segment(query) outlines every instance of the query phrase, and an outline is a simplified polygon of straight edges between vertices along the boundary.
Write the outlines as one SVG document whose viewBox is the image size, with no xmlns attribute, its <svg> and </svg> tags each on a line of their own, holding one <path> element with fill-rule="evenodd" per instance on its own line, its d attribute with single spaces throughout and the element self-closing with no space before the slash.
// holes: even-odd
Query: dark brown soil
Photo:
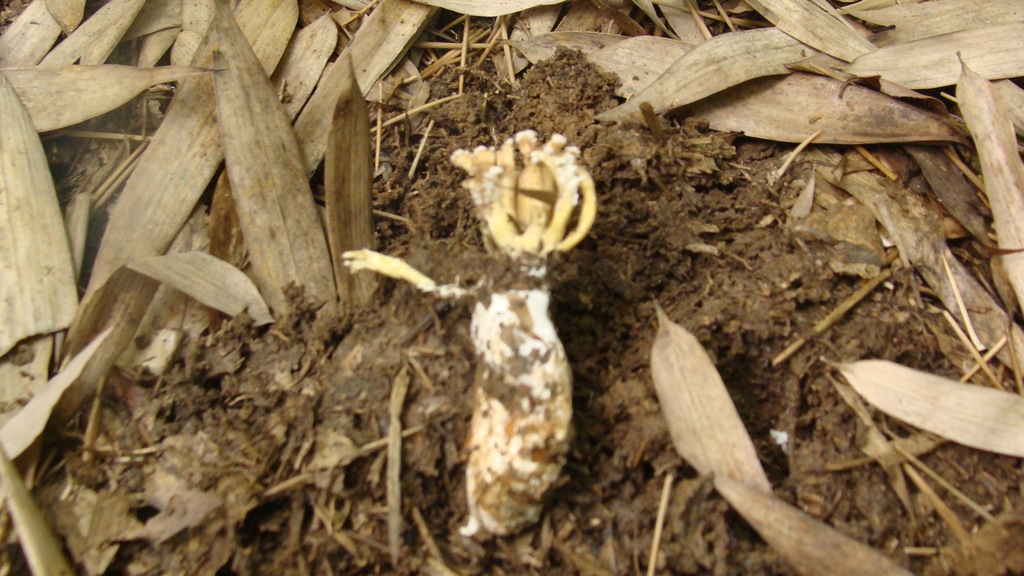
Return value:
<svg viewBox="0 0 1024 576">
<path fill-rule="evenodd" d="M 103 442 L 89 463 L 70 453 L 42 479 L 38 493 L 59 532 L 69 541 L 93 538 L 95 554 L 113 556 L 110 574 L 439 574 L 425 536 L 433 539 L 447 565 L 461 574 L 642 574 L 653 561 L 659 574 L 789 574 L 786 564 L 683 462 L 672 447 L 651 381 L 648 355 L 655 332 L 654 302 L 698 337 L 711 354 L 746 425 L 777 494 L 820 520 L 890 556 L 916 573 L 944 566 L 931 556 L 906 556 L 907 547 L 947 549 L 958 543 L 924 498 L 914 500 L 916 522 L 900 504 L 880 467 L 869 464 L 830 474 L 825 465 L 859 458 L 863 427 L 832 387 L 828 362 L 879 357 L 938 374 L 955 374 L 939 347 L 949 329 L 904 268 L 831 329 L 776 368 L 770 360 L 860 286 L 862 279 L 833 272 L 836 246 L 799 238 L 786 226 L 788 208 L 801 182 L 766 183 L 790 148 L 716 133 L 686 117 L 653 128 L 596 125 L 594 115 L 615 105 L 614 81 L 573 53 L 562 54 L 527 71 L 516 89 L 495 83 L 493 74 L 468 73 L 465 97 L 432 113 L 435 124 L 413 181 L 406 179 L 422 130 L 410 125 L 386 135 L 386 176 L 376 180 L 377 208 L 412 221 L 379 220 L 380 250 L 406 259 L 439 281 L 471 284 L 489 270 L 472 206 L 448 157 L 455 148 L 497 144 L 520 129 L 535 129 L 543 139 L 558 131 L 579 147 L 599 189 L 600 209 L 593 231 L 579 247 L 550 261 L 554 319 L 574 370 L 575 435 L 568 464 L 539 525 L 513 537 L 477 542 L 458 535 L 466 516 L 464 443 L 470 415 L 474 368 L 466 303 L 444 303 L 393 281 L 383 281 L 376 306 L 339 319 L 312 314 L 281 320 L 268 330 L 233 322 L 212 336 L 192 343 L 168 375 L 155 382 L 122 375 L 106 385 Z M 1018 461 L 948 444 L 923 457 L 927 464 L 995 515 L 1024 506 Z M 406 373 L 410 379 L 401 422 L 409 432 L 402 449 L 402 553 L 396 567 L 388 557 L 385 451 L 372 446 L 388 435 L 391 386 Z M 676 474 L 658 559 L 649 558 L 660 492 L 667 472 Z M 979 519 L 950 498 L 954 510 L 969 527 Z M 455 71 L 433 93 L 450 94 L 458 79 Z M 878 416 L 897 436 L 912 433 L 900 423 Z M 784 447 L 772 441 L 772 430 L 789 434 Z"/>
</svg>

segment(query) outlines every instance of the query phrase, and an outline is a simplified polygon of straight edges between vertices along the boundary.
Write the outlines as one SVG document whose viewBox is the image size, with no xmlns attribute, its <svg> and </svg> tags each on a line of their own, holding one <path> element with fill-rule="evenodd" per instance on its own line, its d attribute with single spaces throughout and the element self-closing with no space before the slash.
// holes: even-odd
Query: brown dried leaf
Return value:
<svg viewBox="0 0 1024 576">
<path fill-rule="evenodd" d="M 46 8 L 45 2 L 31 2 L 25 9 L 0 35 L 0 67 L 23 66 L 33 66 L 39 63 L 56 41 L 62 31 L 60 26 Z"/>
<path fill-rule="evenodd" d="M 337 26 L 328 13 L 318 19 L 295 34 L 290 43 L 272 79 L 277 91 L 284 96 L 283 101 L 289 118 L 295 118 L 313 91 L 327 64 L 329 57 L 333 55 L 338 41 Z"/>
<path fill-rule="evenodd" d="M 0 223 L 0 301 L 0 356 L 4 355 L 21 340 L 33 335 L 53 332 L 66 328 L 74 317 L 78 303 L 73 262 L 56 192 L 43 147 L 30 117 L 11 84 L 0 73 Z"/>
<path fill-rule="evenodd" d="M 370 132 L 368 107 L 358 86 L 350 58 L 346 57 L 341 63 L 348 79 L 334 112 L 332 129 L 329 135 L 324 165 L 326 220 L 326 227 L 339 299 L 344 307 L 361 307 L 370 303 L 377 282 L 374 274 L 355 274 L 345 265 L 341 255 L 350 250 L 375 248 L 372 212 L 372 162 L 370 152 Z"/>
<path fill-rule="evenodd" d="M 114 207 L 95 262 L 87 294 L 98 289 L 117 268 L 132 260 L 163 254 L 189 216 L 223 158 L 215 115 L 212 77 L 205 75 L 186 79 L 178 90 L 159 129 L 128 180 L 122 193 Z M 238 18 L 239 25 L 250 38 L 271 38 L 279 42 L 280 34 L 261 35 L 259 31 L 266 26 L 294 29 L 295 19 L 269 17 L 278 14 L 280 5 L 295 4 L 290 0 L 243 0 L 237 9 L 253 4 L 264 8 L 244 11 L 246 18 Z M 273 69 L 285 48 L 284 44 L 270 45 L 260 40 L 254 48 L 267 69 Z M 209 67 L 211 63 L 212 46 L 206 46 L 192 64 Z"/>
<path fill-rule="evenodd" d="M 826 524 L 813 518 L 769 493 L 724 475 L 714 477 L 715 489 L 761 536 L 771 547 L 790 563 L 797 573 L 810 576 L 857 576 L 870 574 L 874 576 L 911 576 L 911 573 L 877 551 L 838 532 Z"/>
<path fill-rule="evenodd" d="M 810 56 L 815 51 L 776 28 L 767 28 L 720 35 L 698 46 L 677 60 L 655 81 L 627 102 L 598 116 L 598 120 L 620 120 L 638 115 L 641 103 L 648 102 L 658 114 L 692 103 L 754 78 L 790 73 L 787 65 Z"/>
<path fill-rule="evenodd" d="M 86 346 L 23 407 L 0 430 L 0 443 L 9 457 L 16 458 L 37 439 L 44 429 L 50 418 L 52 410 L 66 390 L 79 379 L 86 366 L 99 349 L 101 344 L 107 340 L 110 330 L 101 333 Z"/>
<path fill-rule="evenodd" d="M 851 25 L 843 20 L 843 16 L 838 13 L 826 3 L 806 0 L 746 0 L 748 4 L 783 32 L 811 47 L 845 61 L 850 61 L 859 56 L 874 50 L 874 46 L 855 31 Z"/>
<path fill-rule="evenodd" d="M 593 32 L 569 31 L 571 32 L 548 32 L 534 36 L 524 41 L 510 41 L 509 44 L 518 50 L 533 64 L 550 58 L 554 56 L 558 48 L 563 47 L 589 54 L 596 51 L 629 40 L 626 36 Z"/>
<path fill-rule="evenodd" d="M 677 61 L 692 50 L 687 44 L 674 39 L 650 36 L 637 36 L 623 41 L 588 54 L 587 59 L 605 71 L 615 74 L 620 78 L 620 84 L 615 94 L 629 99 L 649 86 Z"/>
<path fill-rule="evenodd" d="M 761 78 L 749 81 L 715 97 L 698 102 L 686 108 L 688 114 L 708 120 L 711 128 L 723 131 L 744 132 L 747 136 L 794 143 L 802 142 L 821 129 L 815 143 L 850 144 L 865 144 L 887 142 L 908 142 L 963 141 L 963 137 L 943 117 L 861 86 L 847 84 L 827 77 L 800 73 L 794 73 L 780 78 Z"/>
<path fill-rule="evenodd" d="M 72 125 L 107 112 L 127 102 L 147 88 L 155 84 L 170 82 L 207 72 L 201 68 L 170 66 L 154 68 L 142 68 L 114 65 L 70 66 L 56 68 L 7 68 L 0 71 L 13 86 L 30 114 L 37 130 L 42 132 Z"/>
<path fill-rule="evenodd" d="M 333 306 L 336 296 L 328 249 L 291 124 L 262 66 L 224 3 L 218 3 L 211 32 L 218 45 L 214 55 L 215 66 L 221 70 L 214 75 L 217 114 L 225 160 L 241 227 L 249 249 L 254 280 L 273 310 L 279 313 L 289 309 L 291 304 L 284 291 L 291 284 L 302 287 L 313 300 Z"/>
<path fill-rule="evenodd" d="M 754 446 L 718 373 L 704 349 L 693 335 L 667 317 L 658 306 L 659 330 L 653 345 L 651 355 L 651 370 L 658 398 L 675 447 L 681 456 L 702 475 L 728 476 L 767 493 L 771 493 L 771 486 L 761 466 Z"/>
<path fill-rule="evenodd" d="M 125 40 L 134 39 L 168 29 L 182 26 L 182 0 L 147 0 L 143 7 L 124 35 Z"/>
<path fill-rule="evenodd" d="M 932 191 L 951 215 L 981 242 L 987 244 L 989 229 L 986 216 L 987 211 L 983 203 L 979 200 L 974 188 L 944 152 L 941 147 L 908 145 L 904 147 L 920 168 Z"/>
<path fill-rule="evenodd" d="M 1020 137 L 1024 137 L 1024 90 L 1018 86 L 1011 80 L 1002 80 L 995 83 L 1011 117 L 1015 132 Z"/>
<path fill-rule="evenodd" d="M 871 404 L 887 414 L 914 426 L 967 446 L 1011 456 L 1024 457 L 1024 397 L 1001 390 L 963 383 L 908 368 L 891 362 L 879 360 L 864 360 L 840 365 L 839 370 L 853 388 Z"/>
<path fill-rule="evenodd" d="M 998 247 L 1008 252 L 998 257 L 1017 296 L 1018 303 L 1024 310 L 1024 251 L 1024 200 L 1024 166 L 1018 153 L 1017 142 L 1010 116 L 997 88 L 991 83 L 972 71 L 964 60 L 962 75 L 956 91 L 961 111 L 975 142 L 985 182 L 985 192 L 992 210 Z"/>
<path fill-rule="evenodd" d="M 153 257 L 128 263 L 128 268 L 168 285 L 188 295 L 203 304 L 231 316 L 235 316 L 247 310 L 256 325 L 271 323 L 273 319 L 266 304 L 253 283 L 245 274 L 235 267 L 206 253 L 192 251 Z"/>
<path fill-rule="evenodd" d="M 483 17 L 493 17 L 516 13 L 533 7 L 563 3 L 566 0 L 417 0 L 421 3 L 445 9 L 461 14 Z"/>
<path fill-rule="evenodd" d="M 879 46 L 898 44 L 933 36 L 975 28 L 1024 20 L 1024 0 L 1005 0 L 998 2 L 983 0 L 931 0 L 923 3 L 902 3 L 879 9 L 869 10 L 856 10 L 849 8 L 843 11 L 866 22 L 889 28 L 873 36 L 874 43 Z"/>
<path fill-rule="evenodd" d="M 381 0 L 378 6 L 366 19 L 345 50 L 351 57 L 361 91 L 364 96 L 377 80 L 400 60 L 438 9 L 410 0 Z M 307 171 L 311 173 L 323 159 L 337 98 L 344 85 L 344 70 L 336 64 L 329 67 L 319 82 L 315 91 L 295 123 L 295 129 L 302 151 Z"/>
<path fill-rule="evenodd" d="M 857 76 L 877 76 L 913 89 L 935 88 L 954 84 L 959 80 L 961 69 L 957 54 L 961 54 L 964 61 L 969 63 L 978 74 L 987 79 L 997 79 L 1024 76 L 1024 21 L 961 31 L 885 47 L 859 57 L 843 70 Z"/>
<path fill-rule="evenodd" d="M 98 65 L 104 63 L 140 11 L 145 0 L 110 0 L 62 42 L 58 45 L 40 62 L 40 66 L 57 67 L 66 66 L 78 63 L 85 65 Z"/>
</svg>

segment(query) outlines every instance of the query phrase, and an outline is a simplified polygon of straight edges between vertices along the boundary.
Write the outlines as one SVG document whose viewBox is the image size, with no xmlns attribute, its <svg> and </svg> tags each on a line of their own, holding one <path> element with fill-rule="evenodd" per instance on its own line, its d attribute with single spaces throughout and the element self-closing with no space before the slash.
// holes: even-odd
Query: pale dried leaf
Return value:
<svg viewBox="0 0 1024 576">
<path fill-rule="evenodd" d="M 857 392 L 878 409 L 913 426 L 970 447 L 1017 457 L 1024 457 L 1024 398 L 1018 395 L 986 387 L 962 383 L 935 375 L 917 371 L 891 362 L 879 360 L 865 360 L 839 366 L 840 372 Z"/>
<path fill-rule="evenodd" d="M 11 84 L 0 73 L 0 222 L 4 223 L 0 230 L 0 353 L 4 355 L 21 340 L 34 335 L 48 333 L 66 328 L 74 317 L 78 302 L 73 263 L 56 192 L 43 147 L 30 117 Z"/>
<path fill-rule="evenodd" d="M 253 283 L 245 274 L 233 266 L 208 254 L 194 251 L 147 258 L 129 263 L 129 268 L 172 287 L 190 296 L 205 305 L 231 316 L 235 316 L 247 310 L 256 325 L 271 323 L 273 319 L 266 304 Z"/>
<path fill-rule="evenodd" d="M 39 63 L 45 56 L 62 32 L 61 27 L 46 8 L 45 2 L 31 2 L 0 35 L 0 67 L 23 66 L 33 66 Z"/>
<path fill-rule="evenodd" d="M 335 109 L 324 164 L 324 176 L 326 219 L 326 227 L 339 299 L 343 307 L 358 308 L 369 304 L 377 284 L 375 274 L 354 274 L 344 263 L 342 254 L 350 250 L 375 249 L 372 209 L 372 164 L 370 142 L 369 110 L 358 86 L 350 58 L 346 57 L 341 64 L 347 75 L 348 81 Z"/>
<path fill-rule="evenodd" d="M 861 86 L 847 84 L 827 77 L 800 73 L 778 78 L 759 78 L 687 107 L 687 114 L 708 120 L 710 127 L 721 131 L 742 132 L 751 137 L 795 143 L 802 142 L 820 130 L 815 143 L 852 144 L 866 144 L 888 142 L 910 142 L 963 141 L 963 137 L 941 116 Z"/>
<path fill-rule="evenodd" d="M 166 250 L 192 211 L 223 158 L 214 108 L 212 77 L 202 75 L 185 80 L 173 98 L 163 121 L 127 182 L 111 213 L 109 223 L 96 258 L 87 294 L 99 288 L 116 269 L 129 261 L 161 254 Z M 251 3 L 267 7 L 262 11 L 247 10 L 248 18 L 237 20 L 248 38 L 280 38 L 279 34 L 261 35 L 259 30 L 266 26 L 294 29 L 295 20 L 266 18 L 267 14 L 274 14 L 279 4 L 295 3 L 290 0 L 242 0 L 239 9 Z M 285 50 L 285 44 L 271 46 L 260 41 L 253 50 L 262 55 L 265 69 L 273 69 Z M 193 64 L 207 67 L 211 65 L 212 46 L 206 46 Z"/>
<path fill-rule="evenodd" d="M 736 479 L 766 493 L 771 493 L 771 487 L 758 459 L 757 453 L 719 374 L 704 349 L 693 335 L 669 319 L 658 307 L 659 329 L 651 351 L 651 370 L 659 402 L 677 452 L 702 475 L 725 476 Z"/>
<path fill-rule="evenodd" d="M 74 30 L 81 22 L 84 16 L 86 0 L 44 0 L 48 11 L 61 27 L 66 34 L 71 34 Z"/>
<path fill-rule="evenodd" d="M 747 0 L 748 4 L 783 32 L 820 51 L 845 61 L 851 61 L 861 55 L 873 51 L 874 47 L 870 42 L 861 36 L 834 10 L 806 0 Z"/>
<path fill-rule="evenodd" d="M 767 28 L 720 35 L 698 46 L 677 60 L 655 81 L 627 102 L 598 116 L 599 120 L 619 120 L 639 114 L 640 103 L 648 102 L 658 114 L 692 103 L 754 78 L 789 73 L 788 65 L 810 56 L 815 51 L 776 28 Z"/>
<path fill-rule="evenodd" d="M 857 11 L 847 8 L 846 12 L 860 19 L 877 25 L 892 28 L 881 31 L 872 38 L 878 46 L 892 45 L 963 30 L 1024 20 L 1024 0 L 1003 0 L 997 3 L 986 0 L 931 0 L 923 3 L 903 3 L 880 9 Z"/>
<path fill-rule="evenodd" d="M 182 0 L 148 0 L 145 4 L 129 28 L 124 35 L 125 40 L 133 39 L 148 35 L 159 31 L 182 26 Z"/>
<path fill-rule="evenodd" d="M 62 544 L 55 535 L 29 490 L 23 482 L 19 472 L 10 460 L 4 450 L 0 447 L 0 482 L 5 496 L 6 508 L 9 512 L 28 565 L 35 576 L 72 576 L 74 572 L 65 556 Z"/>
<path fill-rule="evenodd" d="M 4 425 L 7 421 L 45 385 L 49 377 L 49 368 L 54 346 L 54 335 L 43 335 L 27 339 L 18 344 L 10 353 L 0 359 L 0 428 Z"/>
<path fill-rule="evenodd" d="M 98 65 L 104 63 L 140 11 L 145 0 L 110 0 L 63 41 L 59 44 L 40 62 L 40 66 L 57 67 L 66 66 L 78 63 L 85 65 Z"/>
<path fill-rule="evenodd" d="M 316 301 L 333 306 L 336 296 L 328 249 L 291 124 L 262 66 L 240 30 L 226 5 L 218 3 L 211 31 L 218 45 L 214 60 L 219 71 L 214 77 L 218 121 L 224 155 L 242 230 L 249 249 L 254 279 L 274 312 L 287 311 L 292 305 L 284 290 L 291 284 L 304 288 L 306 295 Z"/>
<path fill-rule="evenodd" d="M 1015 132 L 1020 137 L 1024 137 L 1024 89 L 1016 85 L 1013 81 L 1007 80 L 1002 80 L 995 83 L 1011 117 Z"/>
<path fill-rule="evenodd" d="M 566 0 L 417 0 L 421 3 L 449 10 L 456 13 L 482 17 L 492 17 L 516 13 L 533 7 L 563 3 Z"/>
<path fill-rule="evenodd" d="M 998 79 L 1024 76 L 1024 21 L 960 31 L 882 48 L 859 57 L 843 70 L 848 73 L 862 77 L 877 76 L 912 89 L 923 89 L 954 85 L 959 78 L 961 70 L 957 54 L 961 54 L 963 61 L 969 62 L 976 73 L 987 79 Z"/>
<path fill-rule="evenodd" d="M 714 478 L 715 489 L 758 533 L 762 538 L 800 574 L 810 576 L 859 576 L 869 574 L 875 576 L 912 576 L 909 572 L 874 549 L 842 534 L 826 524 L 813 518 L 769 493 L 724 475 L 719 475 Z"/>
<path fill-rule="evenodd" d="M 571 32 L 549 32 L 537 35 L 525 41 L 510 41 L 509 44 L 518 50 L 533 64 L 553 57 L 560 46 L 587 54 L 626 41 L 628 37 L 616 34 L 609 34 L 594 32 L 585 32 L 573 31 Z"/>
<path fill-rule="evenodd" d="M 127 102 L 152 85 L 174 81 L 207 72 L 199 68 L 172 66 L 148 68 L 114 65 L 70 66 L 56 68 L 7 68 L 0 71 L 13 86 L 28 111 L 37 130 L 41 132 L 69 126 L 110 111 Z"/>
<path fill-rule="evenodd" d="M 80 377 L 86 366 L 109 335 L 110 329 L 100 333 L 86 346 L 57 374 L 12 418 L 0 430 L 0 441 L 5 452 L 12 458 L 16 458 L 38 438 L 49 420 L 54 407 L 68 388 Z"/>
<path fill-rule="evenodd" d="M 691 50 L 687 44 L 674 39 L 650 36 L 638 36 L 623 41 L 588 54 L 587 59 L 605 71 L 619 76 L 620 84 L 616 89 L 616 94 L 623 97 L 630 98 L 646 88 L 664 73 L 668 68 Z"/>
<path fill-rule="evenodd" d="M 152 33 L 141 38 L 137 62 L 138 67 L 153 67 L 157 65 L 173 44 L 181 30 L 180 27 L 172 27 Z"/>
<path fill-rule="evenodd" d="M 212 19 L 213 0 L 180 0 L 181 8 L 181 31 L 176 40 L 171 53 L 171 65 L 185 65 L 194 61 L 196 53 L 202 40 L 206 35 Z"/>
<path fill-rule="evenodd" d="M 965 59 L 962 73 L 956 92 L 961 110 L 975 143 L 985 183 L 985 192 L 992 210 L 998 247 L 1008 252 L 998 257 L 1016 294 L 1020 309 L 1024 310 L 1024 251 L 1024 190 L 1024 166 L 1018 153 L 1017 142 L 1009 112 L 999 92 L 993 84 L 973 72 Z"/>
<path fill-rule="evenodd" d="M 416 39 L 438 9 L 410 0 L 382 0 L 367 18 L 344 51 L 351 57 L 360 88 L 364 96 L 377 80 L 397 63 Z M 295 124 L 295 129 L 302 151 L 307 172 L 313 172 L 323 158 L 337 97 L 343 88 L 344 73 L 341 67 L 335 64 L 328 68 Z"/>
<path fill-rule="evenodd" d="M 272 78 L 278 93 L 284 95 L 283 102 L 288 116 L 294 119 L 298 114 L 315 88 L 317 83 L 337 45 L 338 39 L 337 25 L 328 13 L 318 19 L 295 34 Z"/>
</svg>

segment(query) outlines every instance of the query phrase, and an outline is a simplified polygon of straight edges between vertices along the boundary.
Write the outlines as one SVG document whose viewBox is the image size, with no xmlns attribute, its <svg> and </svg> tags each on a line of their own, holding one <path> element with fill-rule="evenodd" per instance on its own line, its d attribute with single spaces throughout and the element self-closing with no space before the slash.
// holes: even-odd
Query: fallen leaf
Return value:
<svg viewBox="0 0 1024 576">
<path fill-rule="evenodd" d="M 421 3 L 441 8 L 460 14 L 482 17 L 493 17 L 516 13 L 533 7 L 563 3 L 566 0 L 417 0 Z"/>
<path fill-rule="evenodd" d="M 45 2 L 31 2 L 0 35 L 0 67 L 25 66 L 34 66 L 42 60 L 61 34 L 62 30 L 60 26 L 47 9 Z"/>
<path fill-rule="evenodd" d="M 180 28 L 182 24 L 182 0 L 147 0 L 127 31 L 124 35 L 124 41 L 138 38 L 171 28 Z"/>
<path fill-rule="evenodd" d="M 67 66 L 77 63 L 85 65 L 102 65 L 119 42 L 146 0 L 110 0 L 49 53 L 39 64 L 40 66 L 55 67 Z"/>
<path fill-rule="evenodd" d="M 650 36 L 637 36 L 587 54 L 587 59 L 605 71 L 619 76 L 620 84 L 616 89 L 616 94 L 626 98 L 631 98 L 649 86 L 677 61 L 692 49 L 686 44 L 673 39 Z"/>
<path fill-rule="evenodd" d="M 957 54 L 961 54 L 963 61 L 969 62 L 975 72 L 988 79 L 997 79 L 1024 76 L 1024 21 L 961 31 L 890 46 L 860 56 L 843 70 L 848 73 L 861 77 L 877 76 L 912 89 L 936 88 L 955 84 L 960 76 L 961 69 Z"/>
<path fill-rule="evenodd" d="M 616 34 L 609 34 L 594 32 L 549 32 L 537 35 L 523 41 L 510 41 L 509 45 L 517 49 L 533 64 L 553 57 L 557 51 L 561 47 L 582 52 L 586 54 L 626 41 L 628 37 Z"/>
<path fill-rule="evenodd" d="M 81 22 L 84 16 L 86 0 L 44 0 L 47 9 L 61 27 L 65 34 L 71 34 L 74 30 Z"/>
<path fill-rule="evenodd" d="M 754 78 L 790 73 L 787 65 L 808 57 L 815 51 L 776 28 L 768 28 L 720 35 L 698 46 L 674 62 L 662 75 L 624 104 L 597 116 L 599 121 L 620 120 L 638 114 L 641 103 L 649 103 L 657 113 L 662 113 L 692 103 Z"/>
<path fill-rule="evenodd" d="M 111 333 L 109 329 L 101 333 L 86 346 L 24 406 L 0 429 L 0 442 L 5 453 L 12 458 L 16 458 L 37 439 L 46 427 L 54 407 L 68 388 L 75 383 L 97 351 Z"/>
<path fill-rule="evenodd" d="M 715 475 L 714 482 L 716 490 L 758 533 L 769 545 L 793 567 L 797 573 L 809 576 L 857 576 L 869 574 L 875 576 L 911 576 L 911 573 L 872 548 L 840 533 L 828 525 L 815 519 L 771 494 L 725 475 Z"/>
<path fill-rule="evenodd" d="M 1005 0 L 998 2 L 983 0 L 932 0 L 919 3 L 902 3 L 875 10 L 854 10 L 847 8 L 845 12 L 864 21 L 887 28 L 871 37 L 877 46 L 887 46 L 969 29 L 1024 20 L 1024 0 Z"/>
<path fill-rule="evenodd" d="M 242 231 L 249 249 L 252 276 L 275 314 L 290 309 L 292 303 L 285 295 L 285 289 L 293 284 L 304 289 L 307 296 L 332 308 L 337 298 L 327 244 L 305 172 L 299 147 L 289 120 L 263 68 L 225 4 L 218 3 L 211 31 L 219 48 L 214 53 L 214 65 L 221 70 L 214 75 L 217 115 L 226 165 Z"/>
<path fill-rule="evenodd" d="M 651 371 L 660 405 L 677 452 L 702 475 L 726 476 L 740 481 L 766 493 L 771 493 L 771 486 L 761 466 L 756 451 L 721 378 L 707 354 L 695 337 L 682 327 L 668 319 L 664 312 L 657 307 L 659 330 L 651 350 Z"/>
<path fill-rule="evenodd" d="M 30 114 L 36 129 L 41 132 L 69 126 L 100 115 L 116 108 L 127 102 L 152 85 L 174 81 L 208 72 L 200 68 L 172 66 L 148 68 L 114 65 L 70 66 L 56 68 L 45 68 L 41 67 L 0 69 L 2 73 L 12 85 Z"/>
<path fill-rule="evenodd" d="M 291 40 L 278 68 L 274 72 L 272 79 L 276 89 L 283 96 L 282 100 L 289 118 L 295 119 L 315 88 L 330 58 L 334 53 L 338 40 L 337 26 L 328 13 L 298 31 Z"/>
<path fill-rule="evenodd" d="M 712 129 L 730 132 L 742 132 L 751 137 L 794 143 L 803 142 L 817 132 L 814 142 L 821 144 L 866 144 L 888 142 L 933 142 L 946 141 L 961 142 L 965 139 L 941 116 L 864 87 L 846 84 L 832 78 L 802 73 L 794 73 L 787 76 L 755 79 L 720 94 L 686 107 L 686 114 L 707 120 Z"/>
<path fill-rule="evenodd" d="M 857 392 L 878 409 L 913 426 L 970 447 L 1017 457 L 1024 457 L 1024 399 L 1019 395 L 981 386 L 963 383 L 915 370 L 884 360 L 864 360 L 839 366 L 839 371 Z"/>
<path fill-rule="evenodd" d="M 843 16 L 826 3 L 803 0 L 746 0 L 747 4 L 775 25 L 779 31 L 783 32 L 811 47 L 845 61 L 850 61 L 859 56 L 874 50 L 874 46 L 855 31 L 851 25 L 843 20 Z"/>
<path fill-rule="evenodd" d="M 960 109 L 975 142 L 985 184 L 985 193 L 991 206 L 998 247 L 1007 252 L 998 257 L 1016 294 L 1020 309 L 1024 309 L 1024 250 L 1024 165 L 1021 161 L 1010 115 L 1000 93 L 994 85 L 972 71 L 965 59 L 961 76 L 956 92 Z"/>
<path fill-rule="evenodd" d="M 73 319 L 78 303 L 73 262 L 56 192 L 43 147 L 28 112 L 4 74 L 0 74 L 0 219 L 3 223 L 0 233 L 0 355 L 4 355 L 21 340 L 34 335 L 54 332 L 66 328 Z"/>
</svg>

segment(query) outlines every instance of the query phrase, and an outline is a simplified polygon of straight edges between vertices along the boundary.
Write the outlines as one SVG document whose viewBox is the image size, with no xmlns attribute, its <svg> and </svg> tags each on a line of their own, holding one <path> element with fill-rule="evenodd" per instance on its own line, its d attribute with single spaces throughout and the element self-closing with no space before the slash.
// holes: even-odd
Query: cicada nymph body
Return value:
<svg viewBox="0 0 1024 576">
<path fill-rule="evenodd" d="M 568 452 L 572 413 L 571 369 L 549 314 L 550 295 L 544 283 L 547 255 L 572 248 L 585 237 L 596 215 L 595 185 L 586 170 L 576 164 L 580 152 L 557 133 L 541 147 L 534 132 L 524 130 L 497 149 L 481 146 L 472 151 L 456 150 L 451 161 L 470 175 L 463 185 L 471 193 L 489 245 L 514 262 L 523 281 L 475 290 L 437 283 L 400 260 L 369 251 L 352 251 L 343 255 L 352 270 L 366 269 L 410 282 L 422 290 L 447 298 L 475 298 L 470 331 L 478 361 L 474 405 L 467 446 L 469 453 L 466 474 L 469 517 L 461 532 L 468 536 L 483 534 L 505 535 L 521 530 L 540 519 L 544 496 L 557 480 Z M 575 209 L 580 208 L 575 228 L 567 232 Z"/>
</svg>

